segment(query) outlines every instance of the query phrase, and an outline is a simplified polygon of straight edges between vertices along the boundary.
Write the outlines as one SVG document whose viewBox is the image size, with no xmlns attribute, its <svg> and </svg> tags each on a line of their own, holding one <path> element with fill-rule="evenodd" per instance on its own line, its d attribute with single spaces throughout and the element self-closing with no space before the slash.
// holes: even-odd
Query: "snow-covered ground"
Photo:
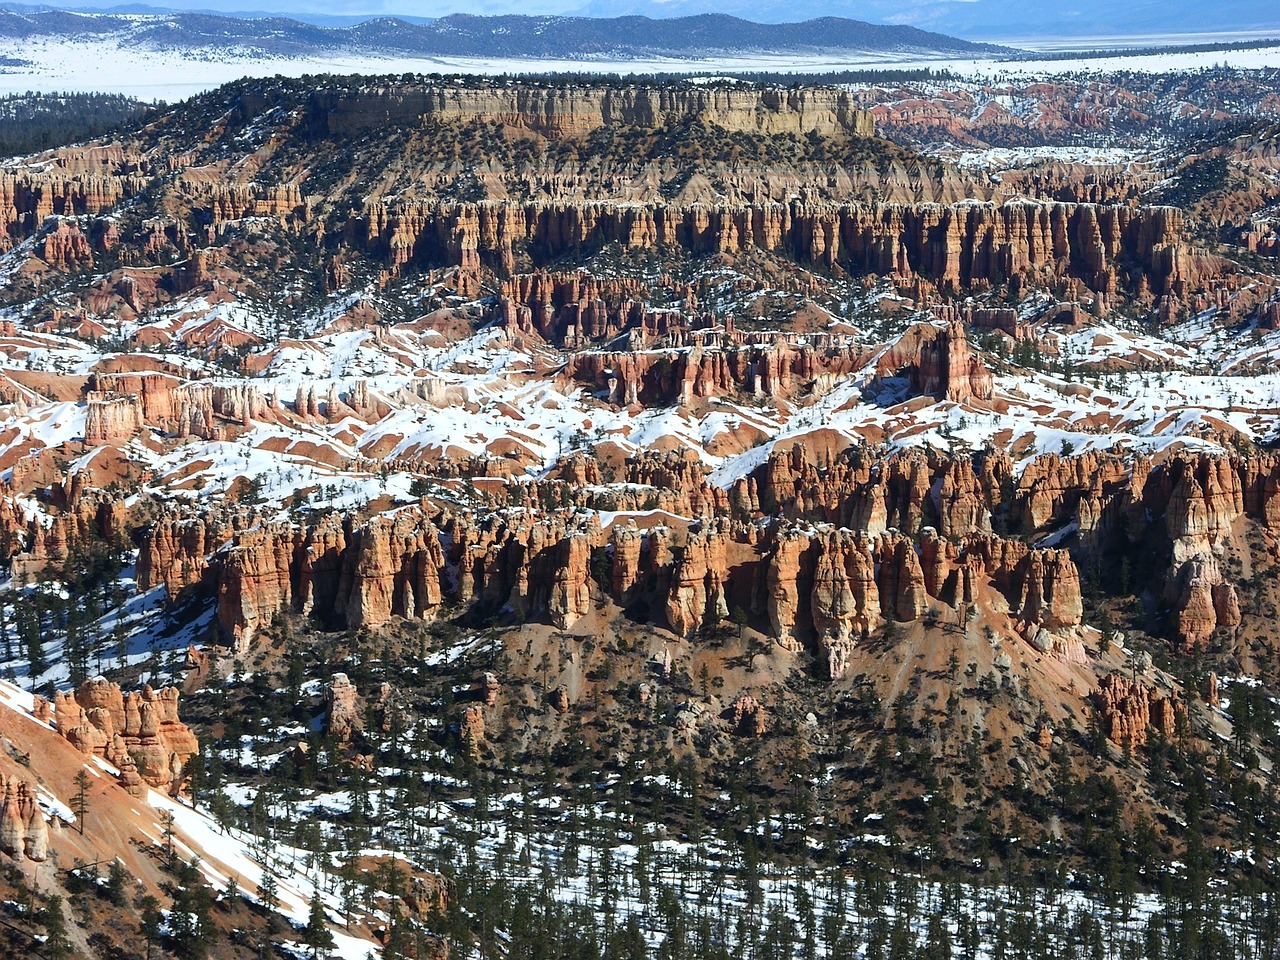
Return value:
<svg viewBox="0 0 1280 960">
<path fill-rule="evenodd" d="M 1280 65 L 1280 45 L 1256 49 L 1124 57 L 1008 61 L 994 58 L 952 57 L 931 58 L 880 51 L 849 51 L 828 55 L 710 55 L 703 59 L 652 58 L 629 60 L 575 58 L 537 59 L 440 57 L 392 57 L 353 52 L 322 56 L 268 57 L 246 49 L 150 50 L 128 45 L 123 36 L 108 35 L 100 38 L 67 40 L 42 37 L 0 40 L 0 56 L 25 61 L 25 65 L 0 67 L 0 94 L 40 91 L 102 91 L 173 102 L 245 76 L 301 76 L 305 74 L 380 74 L 423 73 L 505 74 L 540 72 L 646 74 L 697 71 L 766 71 L 788 73 L 872 69 L 931 69 L 985 76 L 1024 77 L 1122 69 L 1144 71 L 1196 70 L 1221 65 L 1248 68 Z"/>
</svg>

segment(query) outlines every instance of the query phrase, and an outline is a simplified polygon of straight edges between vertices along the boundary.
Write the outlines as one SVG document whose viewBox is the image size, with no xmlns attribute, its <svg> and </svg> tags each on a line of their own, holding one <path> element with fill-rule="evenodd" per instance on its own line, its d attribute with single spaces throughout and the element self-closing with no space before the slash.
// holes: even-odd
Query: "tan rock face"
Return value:
<svg viewBox="0 0 1280 960">
<path fill-rule="evenodd" d="M 196 737 L 179 718 L 179 691 L 175 688 L 153 689 L 149 686 L 125 694 L 116 683 L 99 678 L 84 682 L 76 692 L 57 692 L 53 705 L 58 732 L 82 752 L 101 756 L 121 769 L 122 783 L 125 779 L 125 767 L 132 765 L 133 771 L 127 779 L 137 777 L 152 787 L 174 791 L 179 788 L 184 764 L 200 749 Z"/>
<path fill-rule="evenodd" d="M 927 611 L 977 602 L 986 583 L 1003 594 L 1022 633 L 1041 650 L 1078 660 L 1082 604 L 1079 572 L 1066 550 L 1032 550 L 1026 540 L 1075 522 L 1079 545 L 1101 536 L 1163 540 L 1173 561 L 1167 570 L 1138 572 L 1168 599 L 1175 636 L 1186 644 L 1240 624 L 1240 604 L 1217 559 L 1235 549 L 1244 519 L 1280 530 L 1280 459 L 1269 455 L 1240 459 L 1173 453 L 1158 464 L 1103 455 L 1034 457 L 1015 478 L 1009 457 L 992 453 L 953 459 L 938 451 L 916 451 L 876 460 L 856 448 L 837 455 L 796 444 L 778 451 L 727 490 L 711 486 L 696 454 L 642 454 L 619 464 L 570 465 L 567 470 L 617 487 L 567 491 L 563 482 L 537 481 L 527 493 L 533 503 L 567 493 L 568 507 L 550 511 L 435 512 L 427 502 L 361 523 L 332 515 L 306 527 L 231 514 L 190 521 L 161 516 L 144 540 L 139 561 L 139 585 L 165 584 L 170 593 L 216 591 L 222 629 L 243 644 L 282 610 L 314 615 L 335 626 L 379 627 L 395 617 L 430 619 L 446 603 L 471 604 L 570 630 L 605 593 L 685 637 L 725 619 L 733 607 L 792 649 L 811 648 L 834 677 L 842 673 L 856 644 L 888 620 L 910 622 Z M 116 522 L 96 503 L 44 530 L 0 499 L 0 542 L 33 541 L 27 564 L 64 556 L 80 531 Z M 685 529 L 617 524 L 602 533 L 595 509 L 651 510 L 653 498 L 676 514 L 707 517 Z M 1005 538 L 989 533 L 997 513 L 1016 536 Z"/>
<path fill-rule="evenodd" d="M 590 564 L 592 551 L 592 540 L 587 534 L 575 534 L 568 537 L 559 549 L 564 558 L 556 565 L 548 607 L 552 621 L 559 629 L 567 629 L 588 613 L 591 606 Z"/>
<path fill-rule="evenodd" d="M 739 254 L 753 249 L 789 255 L 800 263 L 926 282 L 948 294 L 1006 283 L 1073 281 L 1100 293 L 1111 293 L 1134 266 L 1140 268 L 1146 289 L 1159 296 L 1197 288 L 1219 269 L 1211 258 L 1174 255 L 1183 248 L 1181 212 L 1168 208 L 1040 201 L 876 204 L 759 201 L 670 204 L 657 199 L 640 206 L 574 198 L 553 202 L 463 204 L 396 200 L 369 202 L 362 219 L 365 250 L 386 257 L 393 271 L 424 250 L 470 274 L 478 270 L 482 257 L 512 265 L 517 247 L 535 250 L 548 259 L 611 242 L 638 249 L 680 246 L 696 255 Z M 531 310 L 526 316 L 516 310 L 508 319 L 517 326 L 540 323 Z M 936 358 L 959 375 L 965 371 L 959 355 Z"/>
<path fill-rule="evenodd" d="M 562 375 L 568 380 L 589 384 L 618 406 L 659 406 L 694 403 L 699 400 L 748 392 L 756 396 L 789 397 L 811 385 L 816 377 L 836 377 L 854 372 L 867 357 L 865 349 L 843 335 L 807 334 L 798 345 L 789 334 L 747 335 L 728 330 L 710 350 L 690 340 L 688 330 L 664 330 L 666 341 L 692 349 L 611 351 L 583 351 L 570 355 Z M 648 337 L 633 334 L 642 348 Z"/>
<path fill-rule="evenodd" d="M 917 325 L 901 338 L 878 365 L 882 375 L 892 375 L 905 370 L 909 376 L 913 392 L 955 402 L 990 401 L 994 391 L 994 381 L 991 373 L 974 353 L 969 345 L 963 324 L 956 319 L 943 327 L 926 324 Z"/>
<path fill-rule="evenodd" d="M 75 269 L 81 267 L 93 267 L 93 252 L 91 243 L 75 222 L 63 220 L 57 223 L 56 227 L 45 236 L 43 247 L 43 258 L 49 265 L 65 269 Z"/>
<path fill-rule="evenodd" d="M 26 782 L 12 777 L 5 783 L 3 796 L 0 800 L 0 849 L 15 858 L 24 858 L 37 862 L 43 862 L 48 857 L 48 826 L 43 813 L 38 806 L 34 789 Z"/>
<path fill-rule="evenodd" d="M 724 582 L 728 572 L 727 553 L 728 537 L 726 532 L 715 523 L 704 526 L 689 538 L 682 557 L 675 565 L 671 575 L 671 585 L 666 608 L 668 622 L 673 632 L 681 636 L 688 636 L 704 625 L 717 623 L 728 616 L 729 610 Z"/>
<path fill-rule="evenodd" d="M 496 122 L 553 139 L 584 136 L 607 123 L 649 128 L 695 118 L 726 129 L 769 134 L 805 134 L 811 132 L 826 136 L 871 136 L 875 127 L 870 113 L 855 107 L 849 94 L 825 88 L 769 90 L 710 88 L 675 89 L 639 86 L 618 87 L 444 86 L 397 84 L 384 87 L 328 91 L 320 95 L 316 107 L 325 113 L 331 133 L 368 129 L 372 116 L 379 123 L 400 121 L 413 123 L 424 117 L 442 120 Z"/>
<path fill-rule="evenodd" d="M 1185 706 L 1172 694 L 1166 697 L 1138 683 L 1132 683 L 1120 674 L 1111 674 L 1103 679 L 1094 698 L 1095 706 L 1101 717 L 1109 738 L 1119 745 L 1134 748 L 1146 745 L 1151 730 L 1155 730 L 1168 739 L 1176 735 L 1178 719 L 1185 715 Z"/>
<path fill-rule="evenodd" d="M 571 702 L 568 690 L 564 685 L 559 686 L 550 694 L 549 701 L 554 710 L 558 713 L 563 714 L 567 712 L 571 706 Z"/>
<path fill-rule="evenodd" d="M 347 744 L 358 730 L 363 728 L 364 719 L 359 694 L 345 673 L 335 673 L 332 677 L 326 693 L 325 710 L 325 730 L 340 744 Z"/>
<path fill-rule="evenodd" d="M 483 709 L 479 706 L 474 705 L 466 708 L 459 723 L 459 738 L 469 751 L 474 753 L 485 740 L 485 721 Z"/>
<path fill-rule="evenodd" d="M 758 738 L 763 736 L 767 733 L 768 727 L 767 718 L 763 707 L 755 697 L 748 695 L 739 698 L 734 703 L 731 713 L 731 721 L 733 729 L 743 736 Z"/>
<path fill-rule="evenodd" d="M 1083 612 L 1078 570 L 1066 552 L 1058 550 L 1037 550 L 1030 553 L 1027 560 L 1021 592 L 1020 615 L 1025 620 L 1051 629 L 1079 625 Z"/>
<path fill-rule="evenodd" d="M 477 685 L 478 691 L 484 705 L 491 707 L 496 704 L 501 690 L 501 684 L 497 676 L 490 672 L 485 672 Z"/>
<path fill-rule="evenodd" d="M 115 444 L 128 441 L 144 428 L 144 422 L 141 403 L 136 396 L 112 397 L 91 394 L 86 403 L 85 443 L 90 444 Z"/>
</svg>

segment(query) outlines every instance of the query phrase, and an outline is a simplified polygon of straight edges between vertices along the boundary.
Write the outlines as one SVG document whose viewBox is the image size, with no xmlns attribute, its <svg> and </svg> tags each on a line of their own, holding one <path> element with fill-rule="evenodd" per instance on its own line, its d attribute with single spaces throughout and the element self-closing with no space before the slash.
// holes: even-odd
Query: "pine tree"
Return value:
<svg viewBox="0 0 1280 960">
<path fill-rule="evenodd" d="M 77 818 L 79 833 L 83 836 L 85 829 L 85 821 L 89 805 L 87 790 L 90 785 L 89 774 L 82 768 L 76 775 L 74 779 L 77 790 L 72 803 L 72 809 Z"/>
<path fill-rule="evenodd" d="M 178 955 L 189 960 L 201 960 L 208 956 L 210 946 L 217 940 L 217 930 L 212 919 L 213 894 L 204 881 L 200 872 L 197 859 L 181 866 L 178 872 L 178 885 L 174 893 L 169 925 Z"/>
<path fill-rule="evenodd" d="M 279 904 L 279 894 L 277 881 L 273 873 L 269 870 L 264 868 L 258 887 L 258 898 L 263 907 L 271 914 L 270 924 L 274 926 L 274 916 Z"/>
<path fill-rule="evenodd" d="M 174 836 L 175 820 L 173 812 L 165 809 L 160 816 L 160 821 L 166 856 L 166 865 L 172 868 L 174 861 Z"/>
<path fill-rule="evenodd" d="M 151 960 L 153 953 L 153 944 L 160 938 L 163 921 L 163 917 L 160 911 L 160 904 L 157 898 L 151 895 L 146 895 L 140 903 L 140 932 L 146 943 L 146 960 Z"/>
<path fill-rule="evenodd" d="M 41 921 L 45 928 L 47 938 L 43 955 L 51 960 L 59 960 L 70 955 L 71 946 L 67 936 L 67 928 L 61 896 L 49 896 L 45 907 L 41 914 Z"/>
<path fill-rule="evenodd" d="M 308 919 L 304 932 L 303 942 L 310 947 L 312 960 L 321 960 L 328 957 L 335 944 L 334 938 L 328 927 L 323 904 L 318 891 L 313 894 L 311 899 Z"/>
<path fill-rule="evenodd" d="M 121 906 L 127 901 L 129 875 L 121 861 L 117 858 L 112 861 L 108 870 L 107 887 L 108 900 L 114 905 Z"/>
</svg>

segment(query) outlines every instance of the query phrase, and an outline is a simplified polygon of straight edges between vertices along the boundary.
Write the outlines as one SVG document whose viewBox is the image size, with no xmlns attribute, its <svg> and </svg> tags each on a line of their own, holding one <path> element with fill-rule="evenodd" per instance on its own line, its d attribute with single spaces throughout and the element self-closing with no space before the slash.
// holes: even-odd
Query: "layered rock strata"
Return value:
<svg viewBox="0 0 1280 960">
<path fill-rule="evenodd" d="M 178 716 L 179 691 L 173 687 L 157 690 L 145 685 L 141 691 L 123 692 L 118 684 L 98 678 L 86 681 L 76 690 L 57 693 L 53 701 L 54 715 L 59 733 L 83 753 L 101 756 L 124 771 L 132 765 L 140 779 L 156 789 L 177 790 L 186 761 L 200 749 L 196 737 Z"/>
</svg>

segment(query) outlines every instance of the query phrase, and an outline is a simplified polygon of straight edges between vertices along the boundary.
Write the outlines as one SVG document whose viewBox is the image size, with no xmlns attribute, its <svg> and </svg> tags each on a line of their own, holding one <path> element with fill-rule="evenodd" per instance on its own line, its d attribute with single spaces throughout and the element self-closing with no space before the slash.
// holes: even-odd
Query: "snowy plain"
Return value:
<svg viewBox="0 0 1280 960">
<path fill-rule="evenodd" d="M 804 55 L 710 55 L 701 59 L 538 59 L 386 56 L 354 51 L 323 56 L 269 57 L 247 48 L 163 50 L 132 47 L 124 35 L 105 35 L 92 38 L 0 38 L 0 55 L 23 63 L 0 68 L 0 95 L 30 91 L 122 93 L 145 100 L 177 101 L 243 77 L 366 74 L 440 73 L 451 74 L 598 73 L 632 74 L 764 71 L 790 73 L 877 69 L 933 69 L 986 77 L 1030 77 L 1124 69 L 1142 71 L 1194 70 L 1221 65 L 1243 68 L 1280 67 L 1280 45 L 1240 50 L 1074 59 L 1012 60 L 994 58 L 934 57 L 876 51 Z"/>
</svg>

